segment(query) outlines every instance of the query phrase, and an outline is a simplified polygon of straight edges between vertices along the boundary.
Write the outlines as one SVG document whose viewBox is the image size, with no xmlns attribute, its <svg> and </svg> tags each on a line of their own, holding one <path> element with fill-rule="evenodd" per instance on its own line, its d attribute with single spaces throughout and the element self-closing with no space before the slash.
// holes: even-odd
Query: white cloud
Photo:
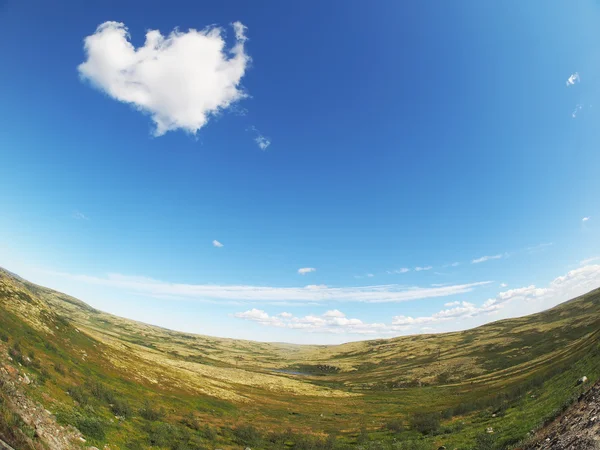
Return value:
<svg viewBox="0 0 600 450">
<path fill-rule="evenodd" d="M 566 85 L 567 87 L 575 84 L 576 83 L 580 82 L 580 77 L 577 71 L 571 75 L 569 77 L 566 82 Z"/>
<path fill-rule="evenodd" d="M 308 267 L 306 268 L 301 268 L 297 270 L 298 274 L 305 275 L 312 272 L 314 272 L 317 270 L 314 268 Z"/>
<path fill-rule="evenodd" d="M 84 214 L 78 211 L 73 214 L 73 218 L 77 219 L 78 220 L 89 220 L 89 218 Z"/>
<path fill-rule="evenodd" d="M 247 96 L 239 86 L 251 59 L 244 50 L 245 28 L 239 21 L 233 24 L 236 40 L 232 48 L 228 49 L 222 35 L 224 29 L 213 27 L 198 31 L 193 29 L 183 32 L 176 29 L 165 37 L 157 30 L 148 30 L 144 46 L 136 48 L 131 44 L 127 27 L 122 23 L 110 21 L 99 25 L 94 34 L 84 38 L 86 60 L 77 67 L 81 77 L 117 101 L 127 103 L 144 113 L 150 115 L 155 125 L 154 135 L 159 136 L 169 131 L 180 129 L 195 134 L 211 117 Z"/>
<path fill-rule="evenodd" d="M 300 330 L 308 332 L 369 335 L 375 334 L 386 331 L 386 325 L 382 323 L 365 323 L 359 319 L 353 318 L 347 318 L 345 314 L 337 310 L 328 311 L 322 315 L 309 315 L 302 317 L 296 317 L 291 314 L 283 316 L 282 313 L 275 316 L 270 316 L 262 310 L 254 310 L 236 313 L 233 316 L 237 318 L 256 322 L 262 325 Z"/>
<path fill-rule="evenodd" d="M 323 284 L 316 285 L 312 284 L 314 285 L 309 285 L 305 286 L 305 290 L 306 289 L 314 290 L 327 289 L 327 285 Z"/>
<path fill-rule="evenodd" d="M 408 272 L 411 270 L 408 268 L 399 268 L 401 269 L 392 270 L 388 270 L 387 273 L 390 274 L 403 274 Z"/>
<path fill-rule="evenodd" d="M 423 267 L 417 266 L 414 270 L 418 272 L 421 271 L 427 271 L 432 269 L 432 266 L 427 266 Z"/>
<path fill-rule="evenodd" d="M 452 321 L 454 326 L 450 329 L 457 329 L 457 321 L 462 321 L 488 315 L 502 313 L 502 317 L 515 317 L 540 311 L 554 306 L 562 302 L 576 297 L 600 286 L 600 265 L 589 265 L 569 272 L 565 275 L 554 279 L 547 288 L 538 288 L 533 285 L 501 292 L 494 298 L 488 299 L 479 306 L 468 302 L 451 302 L 444 304 L 451 309 L 442 310 L 430 316 L 414 317 L 401 315 L 392 318 L 392 329 L 398 330 L 428 324 L 433 324 Z M 482 319 L 479 323 L 484 323 L 488 320 Z"/>
<path fill-rule="evenodd" d="M 55 272 L 44 272 L 50 275 L 88 284 L 105 286 L 120 289 L 129 292 L 143 294 L 166 299 L 187 299 L 208 302 L 264 302 L 284 304 L 292 302 L 310 302 L 314 303 L 336 301 L 376 303 L 409 301 L 428 298 L 437 298 L 472 292 L 475 288 L 492 283 L 488 281 L 451 285 L 440 287 L 407 287 L 395 284 L 357 287 L 330 287 L 323 285 L 309 285 L 305 287 L 282 287 L 238 285 L 186 284 L 165 282 L 150 278 L 113 274 L 102 277 Z"/>
<path fill-rule="evenodd" d="M 429 316 L 416 317 L 401 315 L 393 317 L 389 323 L 367 323 L 355 318 L 347 318 L 345 314 L 338 310 L 331 310 L 321 315 L 309 315 L 302 317 L 296 317 L 289 313 L 281 313 L 275 316 L 270 316 L 262 310 L 253 309 L 235 314 L 237 318 L 253 321 L 263 325 L 301 330 L 312 332 L 377 335 L 388 336 L 419 332 L 441 331 L 440 326 L 448 330 L 464 329 L 466 324 L 472 326 L 489 322 L 489 316 L 494 315 L 494 319 L 501 317 L 513 317 L 540 311 L 587 292 L 600 285 L 600 265 L 590 265 L 569 272 L 565 275 L 554 279 L 546 288 L 539 288 L 533 285 L 500 292 L 495 298 L 491 298 L 478 305 L 465 301 L 445 302 L 445 308 Z"/>
<path fill-rule="evenodd" d="M 508 285 L 505 283 L 501 283 L 500 286 L 502 288 L 506 288 Z"/>
<path fill-rule="evenodd" d="M 374 277 L 374 274 L 370 273 L 368 273 L 367 272 L 366 277 L 370 278 Z"/>
<path fill-rule="evenodd" d="M 271 143 L 270 139 L 262 135 L 260 135 L 255 138 L 255 141 L 261 150 L 266 150 L 271 144 Z"/>
<path fill-rule="evenodd" d="M 213 246 L 216 247 L 220 248 L 224 246 L 222 243 L 217 240 L 213 240 L 212 243 Z"/>
<path fill-rule="evenodd" d="M 450 307 L 460 305 L 461 302 L 459 301 L 452 301 L 454 302 L 449 302 L 444 304 L 445 307 Z"/>
<path fill-rule="evenodd" d="M 594 262 L 600 260 L 600 256 L 595 256 L 597 257 L 591 257 L 580 261 L 580 265 L 583 266 L 590 264 L 592 262 Z"/>
<path fill-rule="evenodd" d="M 470 262 L 473 264 L 477 264 L 485 262 L 490 260 L 494 260 L 503 258 L 506 255 L 500 254 L 496 254 L 498 255 L 487 256 L 483 256 L 479 258 L 475 259 L 474 259 Z"/>
<path fill-rule="evenodd" d="M 590 217 L 583 217 L 582 220 L 582 222 L 586 222 L 590 220 Z"/>
<path fill-rule="evenodd" d="M 572 118 L 576 118 L 579 112 L 582 110 L 583 106 L 582 104 L 577 104 L 572 113 Z"/>
</svg>

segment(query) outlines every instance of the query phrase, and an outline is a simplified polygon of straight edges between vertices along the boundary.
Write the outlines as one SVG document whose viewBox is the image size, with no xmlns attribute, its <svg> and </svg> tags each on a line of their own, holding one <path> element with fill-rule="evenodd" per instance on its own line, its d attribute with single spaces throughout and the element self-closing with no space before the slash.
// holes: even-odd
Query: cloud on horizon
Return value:
<svg viewBox="0 0 600 450">
<path fill-rule="evenodd" d="M 178 129 L 194 134 L 205 125 L 211 117 L 247 96 L 239 85 L 251 60 L 244 49 L 246 28 L 240 21 L 232 24 L 236 42 L 229 50 L 223 37 L 224 31 L 219 27 L 210 27 L 200 31 L 193 29 L 183 32 L 175 29 L 166 37 L 157 30 L 147 30 L 145 44 L 137 49 L 131 44 L 128 30 L 124 23 L 108 21 L 98 26 L 95 32 L 84 39 L 85 61 L 78 66 L 80 77 L 113 99 L 131 105 L 136 109 L 150 116 L 155 126 L 154 135 L 159 136 Z"/>
<path fill-rule="evenodd" d="M 443 309 L 429 316 L 416 317 L 401 315 L 392 317 L 389 323 L 366 323 L 359 319 L 348 319 L 344 313 L 338 310 L 331 310 L 321 315 L 309 315 L 302 317 L 296 317 L 288 312 L 282 320 L 282 313 L 273 317 L 263 310 L 254 309 L 233 314 L 237 318 L 256 322 L 262 325 L 281 328 L 300 329 L 310 332 L 378 335 L 385 336 L 422 332 L 443 331 L 431 326 L 452 323 L 451 329 L 462 329 L 465 321 L 479 318 L 480 324 L 488 322 L 487 315 L 496 317 L 503 313 L 502 317 L 514 317 L 541 311 L 583 294 L 600 285 L 600 265 L 589 265 L 569 272 L 565 275 L 556 278 L 545 288 L 539 288 L 534 285 L 503 291 L 479 305 L 464 301 L 454 301 L 445 303 Z"/>
<path fill-rule="evenodd" d="M 209 302 L 257 302 L 276 304 L 286 304 L 302 302 L 319 303 L 332 301 L 339 302 L 388 303 L 449 296 L 471 292 L 476 288 L 492 283 L 488 281 L 449 285 L 441 287 L 408 287 L 394 284 L 357 287 L 331 287 L 324 285 L 308 285 L 304 287 L 283 287 L 240 285 L 186 284 L 165 282 L 145 277 L 130 276 L 118 274 L 109 274 L 103 277 L 46 271 L 45 273 L 88 284 L 104 286 L 120 289 L 128 292 L 148 295 L 156 298 L 190 300 Z"/>
</svg>

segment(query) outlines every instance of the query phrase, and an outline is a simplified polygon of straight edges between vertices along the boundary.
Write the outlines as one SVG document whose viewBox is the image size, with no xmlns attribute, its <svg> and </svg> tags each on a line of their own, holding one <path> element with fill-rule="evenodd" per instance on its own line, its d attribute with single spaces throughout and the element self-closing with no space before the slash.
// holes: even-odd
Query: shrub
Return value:
<svg viewBox="0 0 600 450">
<path fill-rule="evenodd" d="M 251 425 L 243 425 L 233 429 L 233 433 L 235 438 L 239 443 L 247 445 L 257 445 L 261 440 L 261 435 L 259 431 L 255 427 Z"/>
<path fill-rule="evenodd" d="M 54 370 L 58 373 L 62 375 L 66 374 L 65 373 L 65 370 L 63 365 L 60 363 L 55 363 L 54 366 Z"/>
<path fill-rule="evenodd" d="M 143 405 L 139 412 L 140 416 L 147 420 L 156 421 L 165 416 L 165 412 L 162 408 L 158 410 L 153 408 L 148 400 L 146 400 Z"/>
<path fill-rule="evenodd" d="M 89 417 L 82 417 L 77 420 L 75 425 L 84 436 L 94 439 L 99 440 L 103 440 L 105 437 L 105 427 L 104 423 L 99 420 L 95 418 Z"/>
<path fill-rule="evenodd" d="M 68 392 L 72 399 L 77 402 L 81 405 L 87 405 L 89 402 L 89 398 L 83 387 L 79 386 L 74 386 L 70 388 L 69 388 L 67 392 Z"/>
<path fill-rule="evenodd" d="M 199 432 L 202 437 L 210 441 L 212 441 L 216 440 L 217 434 L 216 430 L 208 425 L 204 425 L 204 426 Z"/>
<path fill-rule="evenodd" d="M 476 442 L 475 446 L 472 450 L 494 450 L 496 447 L 496 443 L 497 439 L 494 435 L 486 433 L 481 433 L 476 438 Z"/>
<path fill-rule="evenodd" d="M 439 430 L 440 426 L 440 414 L 433 412 L 427 413 L 421 412 L 414 415 L 411 420 L 411 427 L 415 430 L 420 432 L 423 434 L 432 434 Z"/>
<path fill-rule="evenodd" d="M 111 410 L 115 415 L 124 417 L 128 417 L 132 415 L 132 409 L 130 405 L 126 400 L 115 398 L 112 403 Z"/>
<path fill-rule="evenodd" d="M 401 421 L 397 419 L 393 419 L 386 423 L 385 426 L 386 429 L 394 433 L 400 433 L 404 431 L 404 427 Z"/>
</svg>

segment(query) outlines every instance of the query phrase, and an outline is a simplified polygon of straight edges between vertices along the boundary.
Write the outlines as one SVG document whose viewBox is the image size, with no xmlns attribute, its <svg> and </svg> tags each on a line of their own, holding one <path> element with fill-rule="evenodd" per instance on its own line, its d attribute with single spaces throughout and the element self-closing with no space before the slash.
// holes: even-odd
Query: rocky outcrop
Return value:
<svg viewBox="0 0 600 450">
<path fill-rule="evenodd" d="M 57 423 L 54 416 L 41 405 L 35 402 L 26 396 L 22 389 L 22 385 L 29 385 L 32 383 L 28 375 L 17 368 L 9 364 L 0 365 L 0 388 L 7 396 L 10 400 L 10 408 L 23 419 L 23 421 L 34 429 L 37 437 L 42 441 L 49 450 L 64 450 L 80 448 L 80 444 L 83 440 L 80 432 L 72 427 L 63 427 Z M 4 448 L 0 445 L 0 450 Z"/>
<path fill-rule="evenodd" d="M 570 407 L 559 417 L 549 425 L 541 430 L 528 445 L 522 449 L 527 450 L 600 450 L 600 383 L 597 383 L 594 387 L 580 397 L 577 402 Z"/>
</svg>

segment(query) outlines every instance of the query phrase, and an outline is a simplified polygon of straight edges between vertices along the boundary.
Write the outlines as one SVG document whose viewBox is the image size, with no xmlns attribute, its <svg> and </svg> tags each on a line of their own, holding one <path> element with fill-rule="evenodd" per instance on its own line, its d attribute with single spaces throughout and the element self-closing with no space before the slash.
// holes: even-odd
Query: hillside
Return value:
<svg viewBox="0 0 600 450">
<path fill-rule="evenodd" d="M 472 330 L 445 334 L 410 336 L 329 346 L 306 346 L 252 342 L 181 333 L 125 319 L 95 310 L 78 299 L 30 283 L 0 268 L 0 437 L 17 448 L 74 448 L 109 445 L 109 449 L 164 448 L 180 449 L 217 448 L 425 448 L 504 448 L 518 443 L 540 424 L 554 416 L 600 377 L 600 289 L 544 312 L 530 316 L 496 322 Z M 577 380 L 585 374 L 590 382 L 577 385 Z"/>
</svg>

